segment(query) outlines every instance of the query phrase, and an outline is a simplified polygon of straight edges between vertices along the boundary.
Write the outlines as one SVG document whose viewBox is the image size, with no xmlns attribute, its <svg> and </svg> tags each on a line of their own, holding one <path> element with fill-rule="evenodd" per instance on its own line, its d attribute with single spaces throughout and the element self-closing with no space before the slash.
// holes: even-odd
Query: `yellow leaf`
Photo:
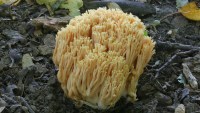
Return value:
<svg viewBox="0 0 200 113">
<path fill-rule="evenodd" d="M 3 3 L 3 2 L 4 1 L 0 0 L 0 5 L 4 4 Z"/>
<path fill-rule="evenodd" d="M 184 6 L 183 7 L 179 9 L 179 11 L 182 15 L 191 20 L 200 21 L 200 9 L 197 5 L 196 2 L 190 2 Z"/>
</svg>

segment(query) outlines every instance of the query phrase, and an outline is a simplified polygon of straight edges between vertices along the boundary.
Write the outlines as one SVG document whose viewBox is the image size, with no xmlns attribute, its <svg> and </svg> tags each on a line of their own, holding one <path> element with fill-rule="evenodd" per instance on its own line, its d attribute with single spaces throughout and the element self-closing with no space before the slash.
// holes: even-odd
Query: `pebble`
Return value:
<svg viewBox="0 0 200 113">
<path fill-rule="evenodd" d="M 39 74 L 46 73 L 48 70 L 45 65 L 39 64 L 41 63 L 36 63 L 35 65 L 37 69 L 37 72 L 41 73 Z"/>
<path fill-rule="evenodd" d="M 161 105 L 168 106 L 166 105 L 171 105 L 173 101 L 172 101 L 171 97 L 168 96 L 162 93 L 158 92 L 155 94 L 156 99 L 157 99 L 159 104 Z"/>
<path fill-rule="evenodd" d="M 25 113 L 29 113 L 29 111 L 27 107 L 25 106 L 20 107 L 22 108 L 22 109 Z"/>
<path fill-rule="evenodd" d="M 180 104 L 176 107 L 175 112 L 176 113 L 185 113 L 185 106 L 182 104 Z"/>
<path fill-rule="evenodd" d="M 20 52 L 16 49 L 10 49 L 9 51 L 9 55 L 12 62 L 11 61 L 10 67 L 12 67 L 14 63 L 19 61 L 19 59 L 20 61 L 22 57 L 21 53 L 18 53 Z"/>
<path fill-rule="evenodd" d="M 200 108 L 200 104 L 199 106 L 197 103 L 187 103 L 185 106 L 186 113 L 199 113 Z"/>
<path fill-rule="evenodd" d="M 38 48 L 40 52 L 40 54 L 45 55 L 51 55 L 53 52 L 53 48 L 48 47 L 50 46 L 44 45 L 40 45 Z"/>
<path fill-rule="evenodd" d="M 9 29 L 6 29 L 2 31 L 2 34 L 6 36 L 8 36 L 6 37 L 10 39 L 23 40 L 23 36 L 17 31 Z"/>
<path fill-rule="evenodd" d="M 48 46 L 53 47 L 55 46 L 55 41 L 56 43 L 55 38 L 55 36 L 51 34 L 47 34 L 44 38 L 44 44 Z"/>
<path fill-rule="evenodd" d="M 53 98 L 53 94 L 48 94 L 46 97 L 47 100 L 51 100 Z"/>
<path fill-rule="evenodd" d="M 37 110 L 36 106 L 32 105 L 30 105 L 33 111 L 37 111 Z"/>
</svg>

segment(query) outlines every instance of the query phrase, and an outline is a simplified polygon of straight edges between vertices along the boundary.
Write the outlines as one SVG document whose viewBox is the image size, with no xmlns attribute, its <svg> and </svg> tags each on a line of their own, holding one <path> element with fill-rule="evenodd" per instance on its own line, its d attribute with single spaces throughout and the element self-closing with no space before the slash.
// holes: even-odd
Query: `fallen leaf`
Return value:
<svg viewBox="0 0 200 113">
<path fill-rule="evenodd" d="M 73 17 L 76 16 L 80 15 L 80 12 L 79 7 L 80 9 L 83 5 L 83 1 L 81 0 L 67 0 L 61 4 L 60 8 L 62 8 L 69 9 L 70 13 L 69 11 L 69 15 Z"/>
<path fill-rule="evenodd" d="M 36 0 L 36 2 L 40 5 L 44 5 L 42 4 L 46 5 L 47 9 L 48 7 L 49 12 L 52 12 L 58 8 L 62 8 L 70 10 L 69 11 L 69 15 L 73 17 L 79 15 L 80 15 L 80 11 L 79 8 L 83 6 L 83 1 L 81 0 Z"/>
<path fill-rule="evenodd" d="M 0 5 L 3 4 L 5 4 L 10 5 L 16 3 L 14 2 L 18 2 L 18 0 L 0 0 Z"/>
<path fill-rule="evenodd" d="M 196 2 L 189 2 L 189 3 L 180 8 L 179 11 L 183 16 L 191 20 L 200 21 L 200 9 L 197 5 Z"/>
<path fill-rule="evenodd" d="M 2 32 L 3 36 L 4 35 L 9 39 L 15 39 L 17 41 L 23 40 L 23 36 L 17 31 L 9 29 L 4 29 Z"/>
<path fill-rule="evenodd" d="M 116 3 L 115 2 L 111 2 L 107 4 L 107 7 L 110 9 L 120 9 L 121 10 L 120 6 Z"/>
</svg>

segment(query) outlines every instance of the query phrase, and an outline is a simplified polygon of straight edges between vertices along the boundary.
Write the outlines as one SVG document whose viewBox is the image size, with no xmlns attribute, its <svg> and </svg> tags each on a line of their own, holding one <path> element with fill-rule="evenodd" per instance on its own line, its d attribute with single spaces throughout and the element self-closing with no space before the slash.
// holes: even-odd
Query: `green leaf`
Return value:
<svg viewBox="0 0 200 113">
<path fill-rule="evenodd" d="M 144 36 L 148 36 L 148 31 L 146 29 L 144 32 Z"/>
<path fill-rule="evenodd" d="M 80 15 L 80 11 L 79 8 L 83 6 L 83 1 L 81 0 L 68 0 L 64 2 L 63 2 L 60 7 L 60 8 L 69 9 L 70 12 L 69 15 L 74 17 L 75 16 Z"/>
<path fill-rule="evenodd" d="M 80 15 L 80 11 L 79 8 L 83 6 L 83 1 L 81 0 L 36 0 L 36 1 L 39 5 L 43 5 L 43 4 L 47 6 L 48 6 L 49 13 L 50 12 L 54 12 L 52 11 L 58 9 L 56 8 L 61 8 L 68 9 L 69 11 L 69 15 L 73 17 L 79 15 Z"/>
<path fill-rule="evenodd" d="M 62 3 L 66 1 L 67 0 L 58 0 L 51 6 L 53 10 L 55 10 L 59 8 Z"/>
</svg>

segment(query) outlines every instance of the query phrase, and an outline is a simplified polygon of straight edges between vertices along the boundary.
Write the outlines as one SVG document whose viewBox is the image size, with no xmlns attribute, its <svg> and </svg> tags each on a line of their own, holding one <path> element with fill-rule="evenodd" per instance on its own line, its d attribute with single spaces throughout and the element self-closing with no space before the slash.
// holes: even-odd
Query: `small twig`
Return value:
<svg viewBox="0 0 200 113">
<path fill-rule="evenodd" d="M 29 110 L 30 113 L 35 113 L 32 109 L 31 107 L 23 97 L 20 97 L 20 99 L 25 105 Z"/>
<path fill-rule="evenodd" d="M 158 41 L 156 42 L 157 44 L 156 45 L 160 47 L 160 46 L 164 46 L 165 48 L 169 48 L 173 49 L 173 48 L 177 49 L 186 50 L 190 50 L 195 49 L 200 50 L 200 47 L 193 46 L 191 45 L 187 45 L 179 43 L 172 43 L 168 41 L 166 42 Z"/>
<path fill-rule="evenodd" d="M 156 69 L 156 72 L 155 79 L 158 77 L 160 72 L 165 68 L 178 56 L 189 54 L 194 52 L 199 51 L 197 49 L 193 49 L 191 50 L 186 51 L 182 52 L 179 52 L 175 54 L 165 63 L 164 62 L 164 66 L 163 64 L 159 69 Z"/>
<path fill-rule="evenodd" d="M 38 77 L 33 79 L 37 80 L 42 78 L 45 74 L 43 73 Z"/>
<path fill-rule="evenodd" d="M 5 21 L 13 21 L 11 19 L 7 18 L 0 18 L 0 22 Z"/>
<path fill-rule="evenodd" d="M 160 19 L 160 21 L 162 21 L 167 18 L 167 17 L 172 16 L 176 14 L 180 14 L 180 12 L 176 12 L 168 14 Z"/>
</svg>

